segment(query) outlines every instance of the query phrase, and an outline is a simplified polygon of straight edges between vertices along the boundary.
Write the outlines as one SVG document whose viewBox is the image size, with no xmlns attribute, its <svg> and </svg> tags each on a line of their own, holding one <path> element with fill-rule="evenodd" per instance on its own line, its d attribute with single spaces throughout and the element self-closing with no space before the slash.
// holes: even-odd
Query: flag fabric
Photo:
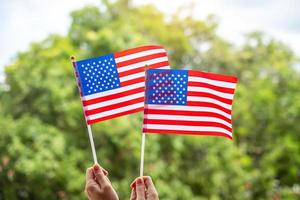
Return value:
<svg viewBox="0 0 300 200">
<path fill-rule="evenodd" d="M 121 116 L 137 112 L 142 111 L 144 106 L 145 73 L 145 67 L 150 68 L 170 69 L 166 51 L 162 46 L 148 45 L 126 50 L 119 52 L 85 60 L 77 61 L 74 65 L 82 102 L 84 109 L 85 117 L 87 124 L 91 124 Z"/>
<path fill-rule="evenodd" d="M 232 76 L 222 75 L 192 70 L 185 70 L 151 69 L 147 71 L 146 90 L 146 95 L 144 112 L 143 129 L 143 133 L 178 134 L 207 135 L 218 136 L 223 136 L 232 139 L 232 121 L 231 116 L 233 97 L 237 82 L 237 78 Z"/>
</svg>

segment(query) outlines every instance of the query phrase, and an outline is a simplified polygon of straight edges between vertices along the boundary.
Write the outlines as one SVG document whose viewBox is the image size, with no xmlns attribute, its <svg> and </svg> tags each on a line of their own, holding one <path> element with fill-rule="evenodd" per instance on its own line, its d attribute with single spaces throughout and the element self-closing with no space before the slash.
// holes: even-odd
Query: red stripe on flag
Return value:
<svg viewBox="0 0 300 200">
<path fill-rule="evenodd" d="M 198 82 L 189 81 L 188 84 L 188 86 L 202 87 L 211 89 L 221 92 L 225 93 L 234 94 L 234 89 L 224 87 L 216 86 L 206 83 Z"/>
<path fill-rule="evenodd" d="M 234 83 L 237 83 L 238 80 L 237 77 L 224 75 L 211 73 L 208 73 L 200 71 L 192 70 L 188 70 L 189 77 L 190 76 L 198 77 L 203 78 L 205 78 L 218 81 L 222 81 Z"/>
<path fill-rule="evenodd" d="M 203 102 L 188 101 L 187 104 L 187 106 L 205 107 L 208 107 L 215 108 L 224 112 L 228 114 L 231 114 L 231 110 L 229 109 L 227 109 L 219 105 L 213 103 Z"/>
<path fill-rule="evenodd" d="M 141 67 L 134 69 L 122 72 L 119 73 L 119 77 L 122 77 L 130 75 L 137 73 L 139 73 L 145 71 L 145 66 Z M 161 62 L 150 65 L 147 65 L 147 69 L 157 68 L 162 67 L 168 66 L 169 64 L 166 60 L 165 62 Z"/>
<path fill-rule="evenodd" d="M 167 55 L 164 51 L 164 53 L 158 53 L 145 56 L 143 56 L 136 58 L 121 62 L 116 63 L 117 67 L 119 68 L 127 66 L 133 64 L 141 62 L 146 61 L 153 59 L 164 57 L 167 57 Z"/>
<path fill-rule="evenodd" d="M 122 51 L 114 53 L 114 57 L 116 58 L 124 56 L 131 54 L 132 54 L 144 51 L 155 49 L 163 49 L 163 47 L 158 45 L 148 45 L 146 46 L 138 47 Z"/>
<path fill-rule="evenodd" d="M 119 98 L 131 95 L 137 93 L 142 92 L 144 91 L 144 87 L 138 87 L 140 88 L 133 89 L 128 91 L 120 92 L 119 93 L 106 96 L 93 99 L 89 100 L 87 100 L 83 101 L 83 105 L 86 106 L 94 104 L 99 103 L 110 100 L 117 98 Z"/>
<path fill-rule="evenodd" d="M 146 133 L 150 133 L 167 134 L 175 134 L 194 135 L 198 135 L 215 136 L 220 136 L 228 138 L 231 140 L 232 140 L 232 137 L 226 134 L 219 132 L 207 132 L 209 131 L 201 132 L 193 131 L 177 130 L 167 130 L 151 129 L 147 129 L 143 128 L 143 132 Z"/>
<path fill-rule="evenodd" d="M 221 123 L 215 122 L 198 121 L 194 121 L 174 120 L 169 120 L 153 119 L 149 119 L 145 118 L 143 122 L 145 125 L 150 124 L 168 125 L 174 125 L 191 126 L 203 126 L 218 127 L 223 128 L 231 132 L 232 132 L 232 128 L 229 127 Z"/>
<path fill-rule="evenodd" d="M 86 116 L 87 116 L 100 113 L 107 111 L 116 109 L 127 106 L 138 103 L 143 102 L 144 102 L 144 97 L 140 97 L 142 98 L 138 98 L 122 102 L 105 106 L 91 110 L 86 110 L 85 112 Z"/>
<path fill-rule="evenodd" d="M 190 116 L 215 117 L 223 120 L 229 123 L 232 123 L 232 120 L 224 116 L 217 113 L 209 112 L 196 111 L 192 111 L 174 110 L 167 110 L 149 109 L 145 108 L 144 114 L 150 114 L 167 115 L 173 115 Z"/>
<path fill-rule="evenodd" d="M 122 112 L 115 114 L 100 118 L 92 120 L 87 120 L 87 124 L 91 124 L 102 121 L 118 117 L 125 115 L 126 115 L 142 111 L 143 109 L 143 107 L 139 108 L 138 108 Z"/>
<path fill-rule="evenodd" d="M 188 91 L 188 96 L 203 97 L 211 98 L 222 102 L 226 104 L 232 105 L 232 100 L 230 99 L 220 97 L 216 95 L 205 92 L 200 92 Z"/>
<path fill-rule="evenodd" d="M 140 77 L 138 78 L 132 79 L 127 81 L 121 82 L 121 85 L 122 87 L 130 85 L 137 83 L 144 82 L 145 78 L 146 77 Z"/>
</svg>

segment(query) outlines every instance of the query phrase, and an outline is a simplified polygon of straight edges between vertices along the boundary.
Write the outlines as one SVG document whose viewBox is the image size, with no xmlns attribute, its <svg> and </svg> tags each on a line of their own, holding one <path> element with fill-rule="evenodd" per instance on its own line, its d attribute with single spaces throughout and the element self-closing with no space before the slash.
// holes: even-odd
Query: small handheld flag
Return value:
<svg viewBox="0 0 300 200">
<path fill-rule="evenodd" d="M 145 65 L 148 68 L 152 68 L 169 69 L 169 64 L 166 51 L 163 47 L 155 45 L 147 45 L 111 54 L 79 61 L 76 61 L 74 56 L 71 57 L 72 63 L 74 68 L 83 107 L 88 130 L 89 138 L 93 155 L 94 163 L 97 163 L 97 159 L 95 147 L 92 134 L 91 124 L 121 116 L 137 112 L 142 111 L 144 106 L 145 78 Z"/>
<path fill-rule="evenodd" d="M 78 61 L 75 64 L 76 75 L 78 78 L 82 102 L 83 104 L 85 117 L 87 124 L 91 124 L 121 116 L 138 112 L 143 110 L 144 106 L 145 72 L 145 67 L 147 64 L 147 68 L 152 68 L 169 69 L 169 64 L 166 51 L 162 46 L 151 45 L 147 46 L 143 46 L 123 51 L 94 58 Z"/>
<path fill-rule="evenodd" d="M 192 70 L 175 70 L 151 69 L 147 71 L 146 90 L 146 95 L 143 126 L 143 133 L 179 134 L 205 135 L 218 136 L 223 136 L 232 139 L 232 121 L 231 116 L 233 97 L 237 82 L 237 77 L 222 75 Z"/>
</svg>

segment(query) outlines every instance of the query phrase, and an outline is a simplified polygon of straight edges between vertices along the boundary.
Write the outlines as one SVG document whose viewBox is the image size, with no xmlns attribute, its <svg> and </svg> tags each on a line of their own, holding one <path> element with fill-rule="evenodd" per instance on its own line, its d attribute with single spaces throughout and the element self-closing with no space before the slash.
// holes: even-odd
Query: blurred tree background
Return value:
<svg viewBox="0 0 300 200">
<path fill-rule="evenodd" d="M 188 67 L 201 70 L 239 76 L 239 82 L 233 106 L 234 140 L 216 137 L 203 137 L 171 135 L 148 135 L 146 145 L 145 173 L 152 175 L 162 200 L 198 200 L 209 199 L 213 200 L 282 199 L 300 199 L 300 74 L 294 65 L 299 60 L 286 45 L 258 32 L 246 34 L 244 44 L 237 46 L 230 43 L 216 33 L 218 22 L 212 15 L 201 21 L 187 15 L 183 15 L 180 10 L 172 16 L 167 16 L 151 5 L 135 6 L 128 0 L 109 1 L 103 0 L 100 7 L 86 7 L 72 13 L 72 23 L 66 36 L 51 35 L 43 41 L 32 44 L 28 51 L 17 54 L 15 61 L 5 68 L 6 80 L 0 87 L 0 200 L 31 199 L 87 199 L 83 193 L 86 168 L 92 165 L 92 157 L 81 105 L 69 56 L 73 54 L 82 59 L 118 51 L 146 44 L 161 44 L 168 50 L 171 66 L 177 68 Z M 130 193 L 129 183 L 139 174 L 141 114 L 135 114 L 96 124 L 93 128 L 98 158 L 101 164 L 110 171 L 110 177 L 121 199 L 129 199 Z"/>
</svg>

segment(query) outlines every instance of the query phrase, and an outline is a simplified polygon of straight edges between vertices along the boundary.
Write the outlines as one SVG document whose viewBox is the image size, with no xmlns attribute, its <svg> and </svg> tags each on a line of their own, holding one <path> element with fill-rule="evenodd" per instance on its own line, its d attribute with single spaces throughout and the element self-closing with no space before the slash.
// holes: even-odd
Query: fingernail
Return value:
<svg viewBox="0 0 300 200">
<path fill-rule="evenodd" d="M 144 180 L 144 182 L 146 185 L 150 183 L 148 182 L 152 179 L 151 178 L 150 176 L 146 176 Z"/>
<path fill-rule="evenodd" d="M 137 183 L 138 185 L 142 184 L 142 179 L 140 178 L 137 179 Z"/>
<path fill-rule="evenodd" d="M 133 189 L 137 188 L 136 187 L 136 182 L 133 183 L 129 186 Z"/>
<path fill-rule="evenodd" d="M 95 164 L 93 168 L 95 173 L 99 172 L 100 170 L 100 166 L 96 164 L 96 166 Z"/>
</svg>

